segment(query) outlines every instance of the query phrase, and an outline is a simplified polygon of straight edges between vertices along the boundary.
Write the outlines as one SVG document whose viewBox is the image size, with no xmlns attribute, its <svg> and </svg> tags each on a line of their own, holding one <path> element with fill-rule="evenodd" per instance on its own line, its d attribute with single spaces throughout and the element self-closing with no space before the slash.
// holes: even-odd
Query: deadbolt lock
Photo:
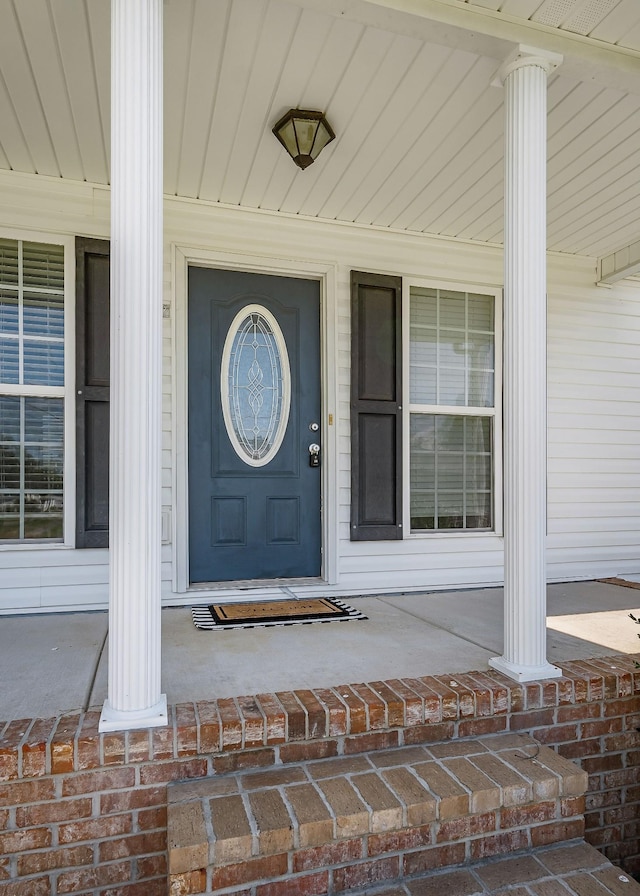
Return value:
<svg viewBox="0 0 640 896">
<path fill-rule="evenodd" d="M 309 463 L 310 467 L 320 467 L 320 446 L 314 443 L 309 445 Z"/>
</svg>

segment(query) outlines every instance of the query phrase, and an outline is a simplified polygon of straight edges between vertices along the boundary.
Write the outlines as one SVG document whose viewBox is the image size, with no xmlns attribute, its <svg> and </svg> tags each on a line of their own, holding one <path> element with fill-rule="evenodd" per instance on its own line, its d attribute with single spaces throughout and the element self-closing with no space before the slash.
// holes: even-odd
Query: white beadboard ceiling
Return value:
<svg viewBox="0 0 640 896">
<path fill-rule="evenodd" d="M 502 242 L 502 89 L 490 86 L 499 63 L 486 41 L 473 48 L 454 36 L 429 40 L 429 21 L 414 28 L 406 13 L 385 8 L 385 0 L 374 0 L 375 24 L 360 14 L 341 15 L 334 2 L 310 0 L 165 0 L 165 193 L 236 205 L 490 242 Z M 109 181 L 109 0 L 0 0 L 0 168 L 104 184 Z M 553 251 L 604 256 L 640 239 L 640 91 L 620 75 L 613 86 L 602 79 L 567 77 L 561 67 L 549 82 L 548 153 L 548 245 Z M 424 0 L 425 6 L 451 7 L 521 24 L 523 43 L 550 32 L 565 32 L 584 49 L 621 47 L 627 69 L 640 59 L 640 0 Z M 324 110 L 338 137 L 311 168 L 299 172 L 270 131 L 274 122 L 291 106 Z M 353 9 L 367 9 L 366 0 L 353 0 Z"/>
</svg>

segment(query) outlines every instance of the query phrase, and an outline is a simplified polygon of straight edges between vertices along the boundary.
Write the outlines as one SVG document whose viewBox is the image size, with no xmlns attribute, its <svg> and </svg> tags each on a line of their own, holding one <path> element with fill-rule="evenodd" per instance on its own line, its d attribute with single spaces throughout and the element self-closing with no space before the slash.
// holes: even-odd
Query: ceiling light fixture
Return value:
<svg viewBox="0 0 640 896">
<path fill-rule="evenodd" d="M 324 116 L 321 112 L 296 109 L 290 109 L 276 124 L 272 129 L 274 134 L 290 155 L 295 163 L 303 170 L 313 163 L 323 148 L 335 138 L 335 134 Z"/>
</svg>

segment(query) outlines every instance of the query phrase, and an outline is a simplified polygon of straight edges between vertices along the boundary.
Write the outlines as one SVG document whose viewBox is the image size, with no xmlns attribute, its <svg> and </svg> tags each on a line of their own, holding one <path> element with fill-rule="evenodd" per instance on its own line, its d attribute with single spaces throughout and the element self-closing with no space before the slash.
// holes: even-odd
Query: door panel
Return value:
<svg viewBox="0 0 640 896">
<path fill-rule="evenodd" d="M 204 582 L 320 576 L 321 570 L 321 469 L 309 465 L 309 445 L 318 441 L 318 433 L 310 430 L 311 423 L 320 423 L 320 340 L 319 285 L 316 281 L 193 267 L 189 269 L 188 353 L 189 397 L 189 510 L 190 582 Z M 289 397 L 282 373 L 288 364 L 290 372 L 290 407 L 282 441 L 276 453 L 265 448 L 278 442 L 277 413 L 286 413 Z M 238 338 L 227 337 L 233 323 L 241 328 Z M 287 350 L 278 353 L 279 331 Z M 221 379 L 228 399 L 223 410 Z M 226 426 L 233 426 L 231 437 Z"/>
</svg>

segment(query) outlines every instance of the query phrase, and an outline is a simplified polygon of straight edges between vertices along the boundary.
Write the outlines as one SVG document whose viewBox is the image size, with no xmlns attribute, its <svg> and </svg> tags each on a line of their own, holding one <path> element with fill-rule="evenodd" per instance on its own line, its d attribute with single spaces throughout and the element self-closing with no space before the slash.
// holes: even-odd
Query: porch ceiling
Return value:
<svg viewBox="0 0 640 896">
<path fill-rule="evenodd" d="M 548 246 L 554 251 L 603 256 L 640 239 L 640 3 L 632 0 L 344 0 L 165 0 L 165 191 L 171 195 L 490 242 L 502 242 L 502 90 L 489 84 L 514 39 L 558 49 L 558 39 L 581 62 L 562 67 L 549 83 Z M 109 177 L 109 0 L 0 0 L 0 168 L 105 184 Z M 324 109 L 338 137 L 305 172 L 298 171 L 271 133 L 272 125 L 290 106 Z M 460 27 L 466 14 L 469 18 L 470 32 Z"/>
</svg>

